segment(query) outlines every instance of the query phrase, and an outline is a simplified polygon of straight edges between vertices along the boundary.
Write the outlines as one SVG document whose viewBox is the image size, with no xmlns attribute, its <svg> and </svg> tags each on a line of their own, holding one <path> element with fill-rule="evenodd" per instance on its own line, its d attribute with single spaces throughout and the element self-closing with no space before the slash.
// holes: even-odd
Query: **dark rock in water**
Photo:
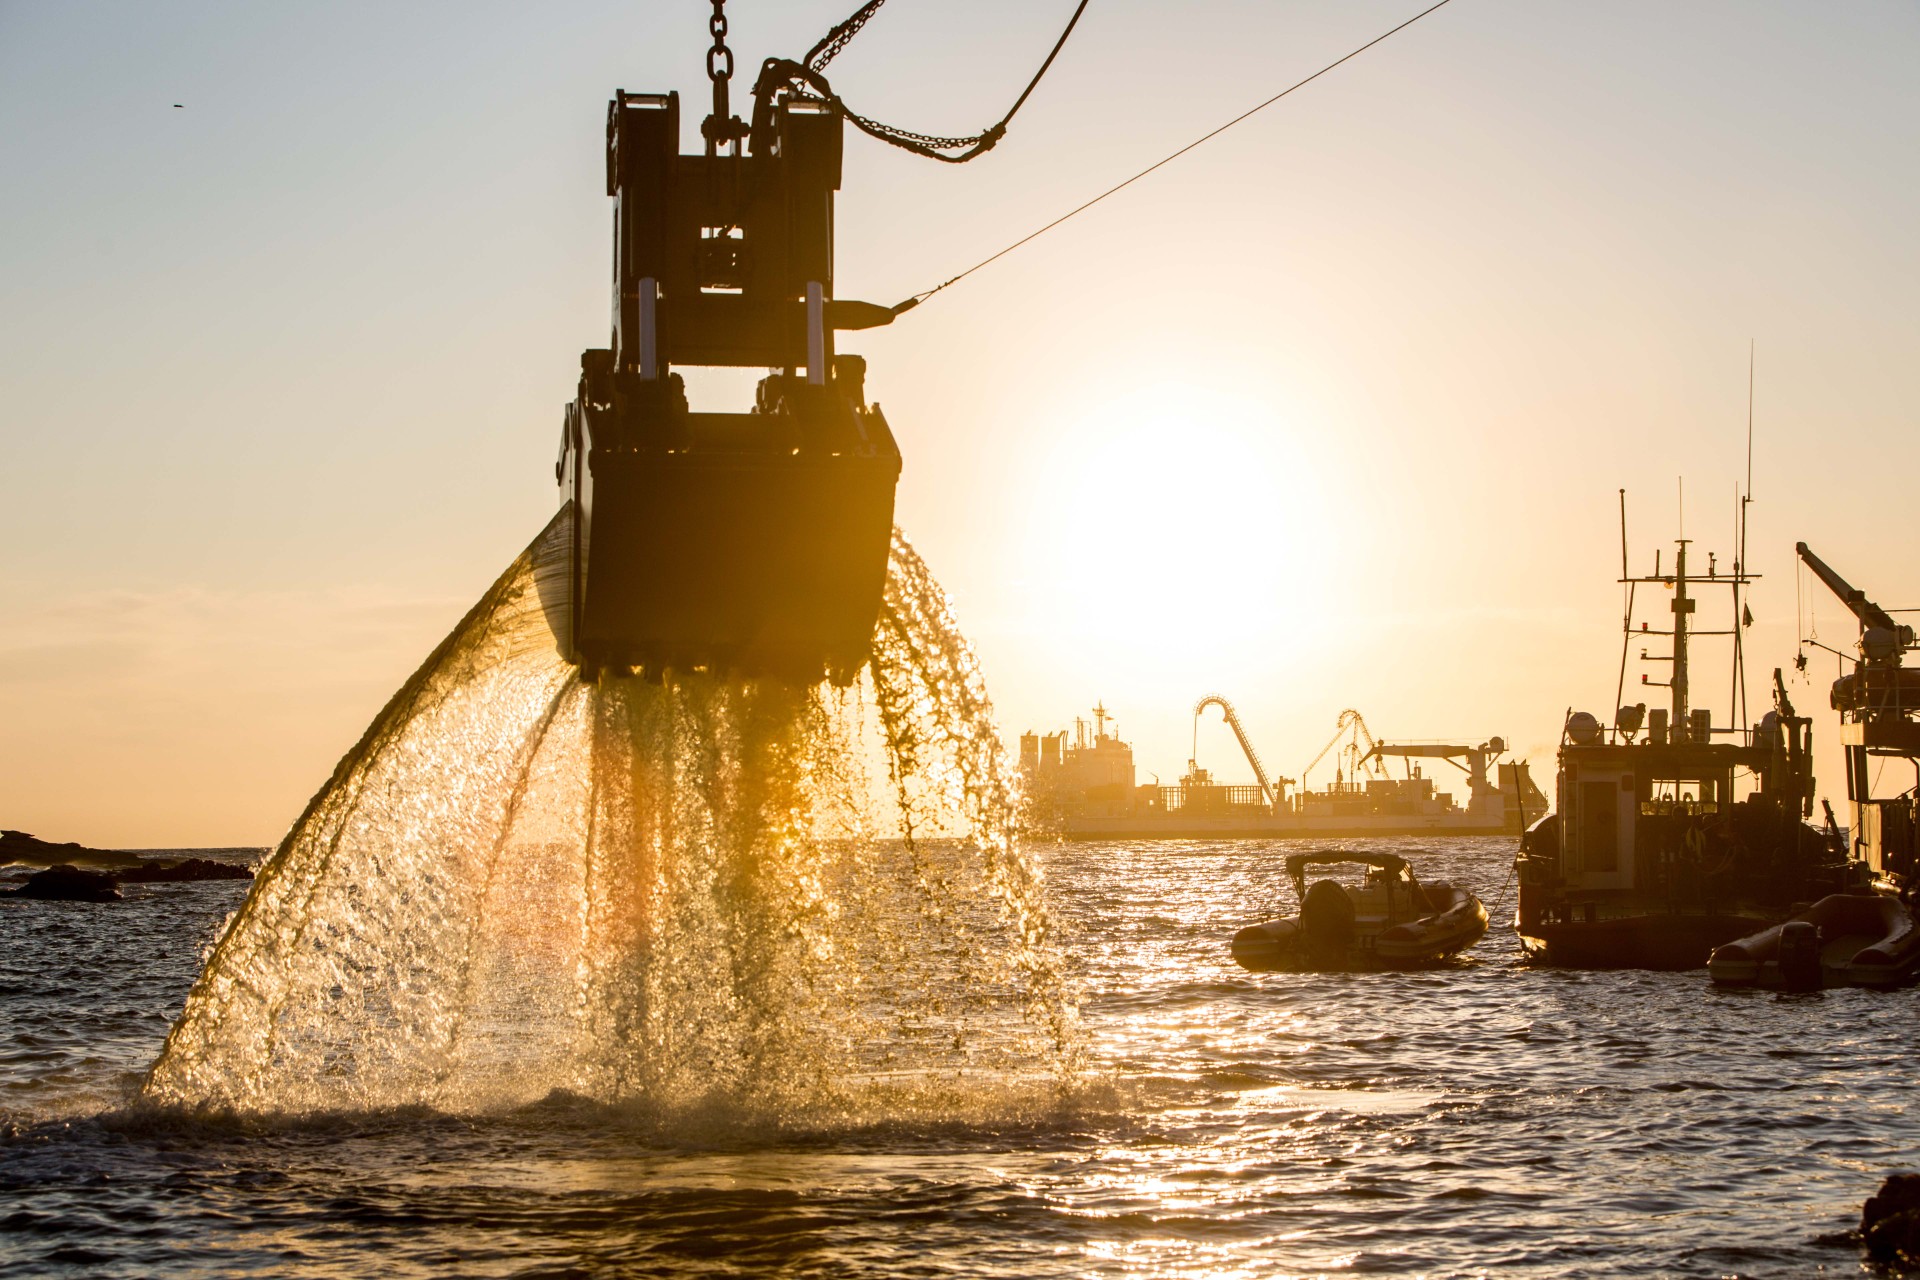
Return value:
<svg viewBox="0 0 1920 1280">
<path fill-rule="evenodd" d="M 254 873 L 246 866 L 196 857 L 190 857 L 176 862 L 145 862 L 130 871 L 119 873 L 117 878 L 123 883 L 167 883 L 215 880 L 250 880 Z"/>
<path fill-rule="evenodd" d="M 1872 1261 L 1904 1271 L 1920 1271 L 1920 1174 L 1891 1174 L 1863 1207 L 1860 1236 Z"/>
<path fill-rule="evenodd" d="M 254 873 L 242 863 L 197 857 L 146 860 L 128 851 L 90 849 L 75 843 L 52 844 L 23 831 L 0 830 L 0 866 L 17 865 L 72 869 L 83 868 L 106 873 L 115 883 L 161 883 L 251 879 Z M 254 850 L 236 849 L 231 852 L 241 855 L 254 854 Z M 23 896 L 52 896 L 33 892 Z"/>
<path fill-rule="evenodd" d="M 1896 1213 L 1920 1210 L 1920 1174 L 1900 1173 L 1888 1176 L 1877 1193 L 1866 1201 L 1862 1211 L 1861 1229 L 1863 1233 L 1869 1230 L 1878 1222 Z"/>
<path fill-rule="evenodd" d="M 72 842 L 55 843 L 42 840 L 26 832 L 14 830 L 0 830 L 0 865 L 11 863 L 35 864 L 45 867 L 86 865 L 119 867 L 133 865 L 138 859 L 124 852 L 92 849 Z"/>
<path fill-rule="evenodd" d="M 108 873 L 84 870 L 65 864 L 54 866 L 34 874 L 21 886 L 11 891 L 9 896 L 46 900 L 104 902 L 122 900 L 115 877 Z"/>
<path fill-rule="evenodd" d="M 123 883 L 176 883 L 215 880 L 250 880 L 254 872 L 242 865 L 194 857 L 180 860 L 141 862 L 129 869 L 99 870 L 82 869 L 69 864 L 59 864 L 33 874 L 18 888 L 0 891 L 3 895 L 36 899 L 99 902 L 122 900 L 118 886 Z"/>
</svg>

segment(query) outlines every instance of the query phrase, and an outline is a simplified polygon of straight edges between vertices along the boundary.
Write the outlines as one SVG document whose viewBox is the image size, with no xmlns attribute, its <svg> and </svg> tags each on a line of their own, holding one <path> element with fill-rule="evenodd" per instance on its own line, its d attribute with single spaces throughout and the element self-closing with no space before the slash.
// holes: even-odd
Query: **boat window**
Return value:
<svg viewBox="0 0 1920 1280">
<path fill-rule="evenodd" d="M 1642 797 L 1639 808 L 1641 816 L 1711 816 L 1720 813 L 1720 791 L 1717 778 L 1652 778 L 1647 793 Z"/>
</svg>

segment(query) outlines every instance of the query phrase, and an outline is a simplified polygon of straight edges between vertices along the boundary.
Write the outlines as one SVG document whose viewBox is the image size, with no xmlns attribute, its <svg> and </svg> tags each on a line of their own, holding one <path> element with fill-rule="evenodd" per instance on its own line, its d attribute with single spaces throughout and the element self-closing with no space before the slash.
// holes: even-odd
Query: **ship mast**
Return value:
<svg viewBox="0 0 1920 1280">
<path fill-rule="evenodd" d="M 1687 732 L 1689 674 L 1688 669 L 1687 616 L 1694 611 L 1695 602 L 1687 593 L 1687 547 L 1690 540 L 1682 538 L 1677 540 L 1677 550 L 1674 581 L 1676 594 L 1671 606 L 1674 616 L 1672 658 L 1673 662 L 1671 682 L 1673 727 L 1683 734 Z"/>
<path fill-rule="evenodd" d="M 1644 673 L 1639 682 L 1644 686 L 1665 686 L 1671 689 L 1670 726 L 1664 730 L 1672 743 L 1710 742 L 1713 730 L 1706 726 L 1695 736 L 1691 722 L 1691 641 L 1703 636 L 1731 638 L 1738 646 L 1742 621 L 1739 608 L 1740 593 L 1758 578 L 1747 572 L 1743 561 L 1736 561 L 1730 573 L 1720 573 L 1711 553 L 1706 575 L 1690 575 L 1688 561 L 1691 539 L 1678 538 L 1671 572 L 1663 572 L 1660 552 L 1656 551 L 1652 575 L 1644 577 L 1623 576 L 1621 582 L 1628 587 L 1626 618 L 1628 637 L 1670 636 L 1671 656 L 1653 655 L 1642 649 L 1639 658 L 1644 662 L 1671 662 L 1670 680 L 1653 682 Z M 1690 588 L 1701 584 L 1730 587 L 1735 599 L 1735 615 L 1728 629 L 1698 629 L 1690 620 L 1700 603 Z M 1650 630 L 1647 622 L 1632 627 L 1634 587 L 1658 585 L 1675 592 L 1669 606 L 1674 622 L 1670 631 Z M 1624 687 L 1627 650 L 1623 645 L 1621 683 Z M 1736 650 L 1734 661 L 1736 676 L 1740 657 Z"/>
</svg>

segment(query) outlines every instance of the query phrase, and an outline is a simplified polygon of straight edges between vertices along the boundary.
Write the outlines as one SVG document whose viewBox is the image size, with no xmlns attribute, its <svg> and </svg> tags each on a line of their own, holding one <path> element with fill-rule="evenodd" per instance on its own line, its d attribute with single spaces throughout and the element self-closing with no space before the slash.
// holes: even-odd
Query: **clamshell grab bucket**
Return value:
<svg viewBox="0 0 1920 1280">
<path fill-rule="evenodd" d="M 678 155 L 678 98 L 619 94 L 609 108 L 607 186 L 616 200 L 613 346 L 585 352 L 577 398 L 568 406 L 557 475 L 574 534 L 558 629 L 567 656 L 589 672 L 605 668 L 725 670 L 795 682 L 849 682 L 868 658 L 885 580 L 900 454 L 882 413 L 864 400 L 865 361 L 833 352 L 833 331 L 886 322 L 889 311 L 831 298 L 832 200 L 840 179 L 840 119 L 822 104 L 778 99 L 756 103 L 751 154 Z M 693 412 L 674 364 L 768 367 L 751 412 Z"/>
<path fill-rule="evenodd" d="M 714 668 L 808 684 L 824 677 L 849 683 L 868 656 L 887 568 L 899 455 L 880 412 L 841 405 L 830 423 L 792 412 L 684 415 L 675 445 L 626 442 L 608 421 L 597 434 L 588 415 L 581 448 L 570 449 L 561 466 L 575 507 L 570 648 L 575 661 L 588 668 Z"/>
</svg>

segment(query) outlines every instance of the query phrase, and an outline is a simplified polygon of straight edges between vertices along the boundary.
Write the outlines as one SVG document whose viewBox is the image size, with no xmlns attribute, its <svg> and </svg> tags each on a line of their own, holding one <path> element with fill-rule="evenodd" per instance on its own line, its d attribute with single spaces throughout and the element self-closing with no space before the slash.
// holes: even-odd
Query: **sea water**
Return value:
<svg viewBox="0 0 1920 1280">
<path fill-rule="evenodd" d="M 1805 1276 L 1862 1274 L 1847 1233 L 1865 1196 L 1920 1152 L 1920 1089 L 1914 1064 L 1920 993 L 1840 990 L 1802 995 L 1713 991 L 1703 973 L 1571 972 L 1528 968 L 1500 926 L 1459 964 L 1417 974 L 1246 974 L 1226 953 L 1233 927 L 1280 903 L 1288 842 L 1040 845 L 1054 934 L 1079 999 L 1087 1059 L 1080 1088 L 1063 1094 L 991 1090 L 854 1107 L 785 1110 L 776 1124 L 729 1106 L 700 1114 L 561 1091 L 491 1111 L 415 1105 L 279 1116 L 153 1111 L 129 1100 L 245 884 L 137 885 L 120 904 L 0 902 L 0 1273 L 69 1276 L 991 1276 Z M 1504 841 L 1367 842 L 1499 899 L 1511 850 Z"/>
</svg>

